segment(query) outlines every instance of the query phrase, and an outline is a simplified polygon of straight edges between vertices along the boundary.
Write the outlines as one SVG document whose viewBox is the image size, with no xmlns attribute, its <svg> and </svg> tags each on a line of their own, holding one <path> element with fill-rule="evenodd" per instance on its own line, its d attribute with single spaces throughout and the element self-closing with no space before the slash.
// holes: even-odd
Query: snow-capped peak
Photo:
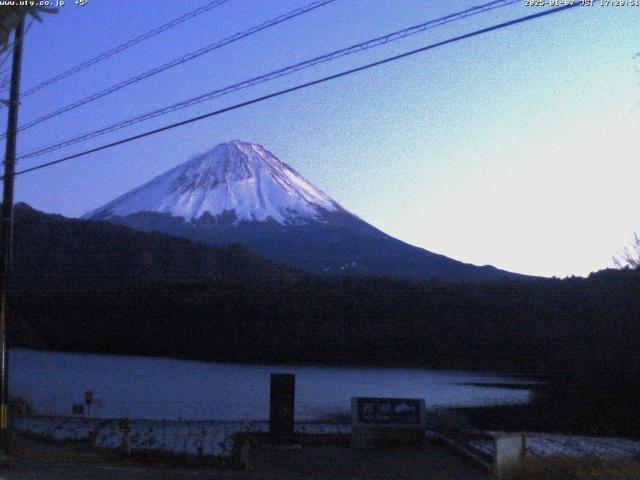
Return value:
<svg viewBox="0 0 640 480">
<path fill-rule="evenodd" d="M 156 177 L 147 183 L 103 206 L 85 215 L 85 218 L 108 218 L 117 216 L 124 217 L 135 213 L 146 212 L 166 213 L 190 221 L 197 219 L 207 213 L 214 217 L 227 212 L 235 213 L 237 223 L 241 221 L 266 221 L 271 219 L 281 224 L 302 223 L 310 219 L 322 220 L 322 211 L 334 212 L 342 209 L 335 201 L 308 182 L 294 170 L 259 145 L 236 140 L 222 144 Z"/>
</svg>

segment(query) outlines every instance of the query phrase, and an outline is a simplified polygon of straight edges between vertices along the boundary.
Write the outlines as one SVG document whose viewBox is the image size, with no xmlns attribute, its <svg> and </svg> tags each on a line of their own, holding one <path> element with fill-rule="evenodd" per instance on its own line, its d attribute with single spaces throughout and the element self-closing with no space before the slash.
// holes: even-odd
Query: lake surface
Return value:
<svg viewBox="0 0 640 480">
<path fill-rule="evenodd" d="M 296 375 L 296 420 L 311 420 L 326 415 L 349 411 L 351 396 L 367 396 L 424 398 L 428 407 L 474 406 L 524 403 L 530 400 L 529 390 L 478 386 L 465 384 L 523 383 L 521 379 L 516 380 L 497 375 L 458 371 L 416 369 L 243 365 L 142 357 L 52 352 L 21 349 L 12 349 L 10 360 L 10 380 L 11 396 L 27 399 L 39 414 L 54 415 L 69 415 L 73 404 L 84 404 L 84 392 L 91 389 L 97 402 L 92 407 L 91 416 L 110 418 L 121 417 L 158 419 L 237 420 L 268 419 L 269 401 L 269 377 L 271 373 L 292 373 Z"/>
</svg>

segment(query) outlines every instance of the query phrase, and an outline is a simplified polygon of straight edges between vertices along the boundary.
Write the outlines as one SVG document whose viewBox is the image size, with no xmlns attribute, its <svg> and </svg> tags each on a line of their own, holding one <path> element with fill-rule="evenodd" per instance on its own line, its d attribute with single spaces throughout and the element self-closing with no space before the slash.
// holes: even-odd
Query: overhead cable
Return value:
<svg viewBox="0 0 640 480">
<path fill-rule="evenodd" d="M 33 150 L 17 157 L 18 160 L 36 157 L 94 138 L 164 115 L 187 108 L 206 101 L 301 71 L 310 67 L 405 38 L 438 26 L 512 4 L 518 3 L 522 0 L 496 0 L 466 10 L 454 13 L 362 42 L 321 56 L 316 57 L 249 79 L 190 98 L 186 100 L 127 119 L 93 131 L 78 135 L 55 144 Z"/>
<path fill-rule="evenodd" d="M 441 41 L 358 67 L 301 84 L 217 110 L 136 135 L 125 138 L 58 159 L 18 171 L 14 175 L 20 175 L 56 165 L 97 152 L 105 150 L 163 132 L 231 111 L 297 91 L 373 68 L 436 48 L 487 33 L 491 32 L 578 7 L 580 3 L 576 2 L 562 6 L 546 9 L 533 14 L 518 18 Z"/>
</svg>

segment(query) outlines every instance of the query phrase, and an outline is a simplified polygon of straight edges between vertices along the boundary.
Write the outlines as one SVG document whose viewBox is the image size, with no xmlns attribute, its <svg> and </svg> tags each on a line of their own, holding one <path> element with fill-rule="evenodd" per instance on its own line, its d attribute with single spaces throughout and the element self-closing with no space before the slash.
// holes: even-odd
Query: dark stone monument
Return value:
<svg viewBox="0 0 640 480">
<path fill-rule="evenodd" d="M 269 430 L 271 434 L 278 435 L 289 435 L 294 433 L 294 414 L 295 392 L 295 375 L 291 374 L 271 374 L 270 399 L 270 417 Z"/>
</svg>

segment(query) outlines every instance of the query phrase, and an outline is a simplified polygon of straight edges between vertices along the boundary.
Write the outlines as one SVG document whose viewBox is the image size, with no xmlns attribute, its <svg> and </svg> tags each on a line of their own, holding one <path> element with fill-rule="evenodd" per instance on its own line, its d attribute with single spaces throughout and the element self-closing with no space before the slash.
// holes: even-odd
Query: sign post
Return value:
<svg viewBox="0 0 640 480">
<path fill-rule="evenodd" d="M 87 406 L 87 411 L 89 418 L 91 415 L 91 406 L 93 403 L 93 391 L 88 390 L 84 392 L 85 405 Z"/>
</svg>

